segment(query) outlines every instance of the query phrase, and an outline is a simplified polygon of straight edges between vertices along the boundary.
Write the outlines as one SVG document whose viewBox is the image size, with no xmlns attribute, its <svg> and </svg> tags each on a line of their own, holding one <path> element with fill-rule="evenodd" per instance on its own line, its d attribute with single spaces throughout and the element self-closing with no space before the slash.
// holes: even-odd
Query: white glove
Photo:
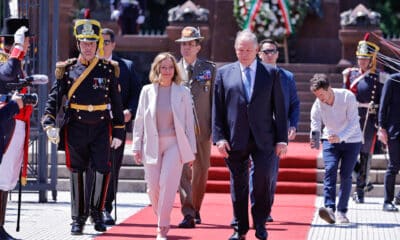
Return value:
<svg viewBox="0 0 400 240">
<path fill-rule="evenodd" d="M 115 149 L 119 148 L 122 144 L 122 140 L 117 138 L 113 138 L 111 144 L 111 146 L 110 147 L 114 149 Z"/>
<path fill-rule="evenodd" d="M 113 10 L 110 17 L 111 20 L 118 20 L 118 19 L 120 15 L 120 11 L 118 10 Z"/>
<path fill-rule="evenodd" d="M 59 129 L 54 127 L 49 127 L 47 128 L 46 129 L 46 133 L 48 137 L 49 140 L 54 144 L 58 144 L 60 140 L 59 133 Z"/>
<path fill-rule="evenodd" d="M 23 46 L 24 45 L 25 37 L 25 32 L 29 31 L 28 30 L 28 28 L 24 26 L 22 26 L 15 32 L 14 37 L 14 42 L 15 44 L 19 44 Z"/>
<path fill-rule="evenodd" d="M 140 25 L 141 24 L 143 24 L 145 20 L 145 16 L 141 15 L 139 17 L 138 15 L 138 19 L 137 17 L 136 23 Z"/>
</svg>

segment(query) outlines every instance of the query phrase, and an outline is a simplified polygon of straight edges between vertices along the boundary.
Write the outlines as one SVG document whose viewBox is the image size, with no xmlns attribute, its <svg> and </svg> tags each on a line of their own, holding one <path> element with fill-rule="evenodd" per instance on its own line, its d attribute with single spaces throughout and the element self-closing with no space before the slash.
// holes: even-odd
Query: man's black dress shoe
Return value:
<svg viewBox="0 0 400 240">
<path fill-rule="evenodd" d="M 393 212 L 397 212 L 398 210 L 398 208 L 392 203 L 384 203 L 383 207 L 383 211 Z"/>
<path fill-rule="evenodd" d="M 195 219 L 195 224 L 201 224 L 201 219 L 199 211 L 196 211 L 194 221 Z"/>
<path fill-rule="evenodd" d="M 103 214 L 103 220 L 106 225 L 115 225 L 115 221 L 112 217 L 110 213 L 108 211 L 104 211 Z"/>
<path fill-rule="evenodd" d="M 245 237 L 245 235 L 241 235 L 236 231 L 234 231 L 233 235 L 227 240 L 243 240 L 247 239 Z"/>
<path fill-rule="evenodd" d="M 71 225 L 71 235 L 82 235 L 83 233 L 84 225 L 85 224 L 79 221 L 73 221 L 73 223 Z"/>
<path fill-rule="evenodd" d="M 400 196 L 396 196 L 394 200 L 394 204 L 396 205 L 400 205 Z"/>
<path fill-rule="evenodd" d="M 268 236 L 267 231 L 265 230 L 263 231 L 256 231 L 255 236 L 256 238 L 262 240 L 266 240 Z"/>
<path fill-rule="evenodd" d="M 179 223 L 178 227 L 181 228 L 195 228 L 195 222 L 194 217 L 190 216 L 191 215 L 186 215 L 182 221 L 183 222 Z"/>
<path fill-rule="evenodd" d="M 260 226 L 259 224 L 257 227 L 256 225 L 255 232 L 255 236 L 257 239 L 266 240 L 268 236 L 267 232 L 264 225 Z"/>
</svg>

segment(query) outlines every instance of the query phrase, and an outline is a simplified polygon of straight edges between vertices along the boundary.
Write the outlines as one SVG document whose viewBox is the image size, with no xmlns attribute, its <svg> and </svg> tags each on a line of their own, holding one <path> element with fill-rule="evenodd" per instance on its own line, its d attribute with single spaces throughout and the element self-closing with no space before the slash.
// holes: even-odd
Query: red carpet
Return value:
<svg viewBox="0 0 400 240">
<path fill-rule="evenodd" d="M 207 193 L 204 201 L 201 213 L 203 224 L 197 225 L 195 229 L 181 229 L 177 228 L 178 223 L 182 220 L 178 194 L 175 200 L 175 204 L 171 216 L 171 229 L 168 235 L 168 239 L 173 240 L 182 240 L 186 239 L 203 240 L 221 240 L 228 239 L 233 232 L 229 225 L 232 218 L 232 210 L 230 194 L 217 194 Z M 307 194 L 303 195 L 277 194 L 275 200 L 275 204 L 272 211 L 272 215 L 275 221 L 267 225 L 267 229 L 269 234 L 269 240 L 302 240 L 306 239 L 315 208 L 314 210 L 315 195 Z M 136 214 L 129 218 L 119 225 L 112 228 L 105 233 L 95 238 L 97 240 L 138 239 L 155 239 L 156 233 L 156 219 L 151 207 L 147 207 Z M 256 239 L 252 228 L 248 233 L 246 239 L 251 240 Z"/>
<path fill-rule="evenodd" d="M 300 194 L 316 194 L 316 167 L 317 157 L 319 153 L 319 150 L 311 149 L 308 143 L 289 142 L 288 151 L 285 157 L 281 158 L 280 165 L 277 187 L 277 193 Z M 215 146 L 213 145 L 211 155 L 211 166 L 209 170 L 209 176 L 207 186 L 207 192 L 220 193 L 229 193 L 229 173 L 224 160 L 220 155 Z"/>
</svg>

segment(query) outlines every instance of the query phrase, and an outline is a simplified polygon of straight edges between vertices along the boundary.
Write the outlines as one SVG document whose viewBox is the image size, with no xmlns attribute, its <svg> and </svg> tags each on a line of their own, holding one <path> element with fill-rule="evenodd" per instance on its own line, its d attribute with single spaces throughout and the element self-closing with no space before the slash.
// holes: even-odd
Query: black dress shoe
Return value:
<svg viewBox="0 0 400 240">
<path fill-rule="evenodd" d="M 71 235 L 81 235 L 83 234 L 84 224 L 85 223 L 74 221 L 71 225 Z"/>
<path fill-rule="evenodd" d="M 257 239 L 266 240 L 268 236 L 267 232 L 266 230 L 262 230 L 260 231 L 256 231 L 255 236 Z"/>
<path fill-rule="evenodd" d="M 195 219 L 195 224 L 201 224 L 201 219 L 199 211 L 196 211 L 194 221 Z"/>
<path fill-rule="evenodd" d="M 265 228 L 265 225 L 263 224 L 261 225 L 256 225 L 255 230 L 255 236 L 257 239 L 266 240 L 268 236 L 267 232 Z"/>
<path fill-rule="evenodd" d="M 392 203 L 384 203 L 383 207 L 383 211 L 392 212 L 397 212 L 398 210 L 398 208 Z"/>
<path fill-rule="evenodd" d="M 103 220 L 106 225 L 115 225 L 115 221 L 112 217 L 110 213 L 108 211 L 104 211 L 103 214 Z"/>
<path fill-rule="evenodd" d="M 245 235 L 240 235 L 236 230 L 233 234 L 228 240 L 243 240 L 247 239 L 245 237 Z"/>
<path fill-rule="evenodd" d="M 269 222 L 273 222 L 274 221 L 271 215 L 268 216 L 266 221 Z"/>
<path fill-rule="evenodd" d="M 394 204 L 396 205 L 400 205 L 400 196 L 396 196 L 394 200 Z"/>
<path fill-rule="evenodd" d="M 183 222 L 179 223 L 178 227 L 181 228 L 195 228 L 195 222 L 194 217 L 190 216 L 191 215 L 186 215 L 182 221 Z"/>
</svg>

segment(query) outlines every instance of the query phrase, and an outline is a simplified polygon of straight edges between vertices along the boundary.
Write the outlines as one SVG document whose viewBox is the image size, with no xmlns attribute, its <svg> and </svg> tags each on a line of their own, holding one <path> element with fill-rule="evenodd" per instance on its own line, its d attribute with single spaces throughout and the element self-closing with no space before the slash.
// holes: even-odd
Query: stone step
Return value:
<svg viewBox="0 0 400 240">
<path fill-rule="evenodd" d="M 279 66 L 288 70 L 292 72 L 296 72 L 313 73 L 311 74 L 318 73 L 340 73 L 341 69 L 336 66 L 338 65 L 330 64 L 313 64 L 295 63 L 291 63 L 287 64 L 283 63 L 279 63 Z"/>
<path fill-rule="evenodd" d="M 371 161 L 371 169 L 384 170 L 385 170 L 387 166 L 388 156 L 385 154 L 374 154 Z M 322 151 L 317 160 L 317 168 L 320 169 L 324 169 L 324 164 L 322 156 Z"/>
<path fill-rule="evenodd" d="M 146 182 L 143 180 L 122 179 L 119 179 L 118 187 L 118 191 L 121 192 L 138 192 L 142 193 L 146 192 Z M 56 189 L 59 191 L 69 191 L 70 189 L 70 183 L 69 178 L 58 178 L 57 181 L 57 185 Z"/>
<path fill-rule="evenodd" d="M 329 80 L 332 87 L 342 87 L 342 75 L 339 73 L 334 73 L 318 72 L 314 72 L 310 73 L 306 72 L 292 72 L 296 81 L 296 83 L 303 83 L 301 82 L 308 83 L 308 85 L 310 80 L 314 75 L 316 73 L 325 73 L 328 77 Z"/>
<path fill-rule="evenodd" d="M 375 185 L 376 184 L 383 184 L 384 182 L 384 178 L 386 170 L 372 169 L 370 171 L 369 179 L 370 177 L 370 182 Z M 324 176 L 325 172 L 324 169 L 317 169 L 317 182 L 319 183 L 323 183 Z M 397 178 L 396 180 L 396 184 L 400 184 L 400 178 Z M 340 181 L 340 176 L 338 172 L 337 182 L 339 183 Z M 353 177 L 353 183 L 355 183 L 355 179 Z"/>
<path fill-rule="evenodd" d="M 375 184 L 372 186 L 374 186 L 373 190 L 369 192 L 366 192 L 365 195 L 366 198 L 371 197 L 381 197 L 382 199 L 382 205 L 383 203 L 384 189 L 384 185 L 382 184 Z M 317 186 L 317 195 L 319 196 L 323 196 L 323 183 L 318 183 Z M 340 184 L 337 184 L 336 189 L 336 193 L 340 192 L 339 191 Z M 355 188 L 355 184 L 353 184 L 352 189 L 352 195 L 353 193 Z M 350 201 L 352 201 L 351 198 L 350 196 Z M 396 190 L 395 195 L 397 192 Z"/>
</svg>

